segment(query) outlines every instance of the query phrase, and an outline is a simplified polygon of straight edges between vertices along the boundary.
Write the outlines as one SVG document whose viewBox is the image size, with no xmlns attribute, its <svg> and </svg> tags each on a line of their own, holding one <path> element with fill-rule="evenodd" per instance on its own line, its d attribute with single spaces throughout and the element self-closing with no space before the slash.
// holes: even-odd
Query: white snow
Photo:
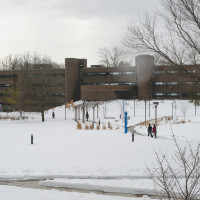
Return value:
<svg viewBox="0 0 200 200">
<path fill-rule="evenodd" d="M 158 110 L 158 118 L 172 115 L 172 103 L 177 105 L 177 110 L 173 109 L 174 120 L 163 120 L 158 127 L 158 139 L 147 137 L 147 127 L 139 125 L 134 129 L 142 135 L 135 135 L 135 141 L 132 143 L 131 133 L 124 134 L 123 121 L 119 118 L 123 109 L 123 105 L 121 100 L 111 102 L 106 102 L 100 106 L 99 116 L 101 123 L 107 125 L 109 121 L 113 127 L 113 129 L 100 130 L 78 130 L 76 122 L 73 120 L 74 116 L 73 110 L 67 110 L 67 118 L 65 121 L 65 112 L 64 107 L 60 107 L 53 109 L 56 115 L 56 119 L 51 118 L 51 110 L 46 113 L 45 118 L 45 123 L 41 122 L 41 117 L 39 113 L 24 113 L 29 118 L 25 120 L 0 120 L 0 125 L 1 129 L 0 134 L 0 181 L 11 180 L 45 179 L 62 178 L 51 181 L 44 181 L 39 184 L 54 184 L 54 186 L 61 184 L 65 184 L 82 187 L 88 183 L 87 189 L 100 188 L 113 190 L 122 192 L 126 190 L 153 190 L 153 186 L 148 177 L 146 166 L 150 167 L 155 160 L 155 151 L 160 150 L 169 154 L 173 154 L 175 147 L 172 138 L 172 130 L 181 145 L 185 145 L 189 141 L 194 148 L 200 140 L 200 136 L 199 132 L 200 126 L 200 111 L 198 106 L 196 111 L 197 115 L 195 117 L 195 108 L 193 103 L 189 103 L 185 101 L 189 106 L 185 119 L 186 123 L 182 123 L 183 118 L 180 101 L 159 101 Z M 129 119 L 128 126 L 140 123 L 145 120 L 144 114 L 145 110 L 143 101 L 136 101 L 135 114 L 134 118 L 134 101 L 125 101 L 124 110 L 128 111 Z M 25 189 L 12 187 L 10 195 L 19 193 L 34 192 L 30 189 Z M 150 111 L 150 118 L 154 120 L 155 110 L 151 100 Z M 0 186 L 0 195 L 6 195 L 7 186 Z M 149 120 L 149 102 L 147 102 L 146 113 L 146 119 Z M 55 199 L 62 199 L 62 192 L 54 191 L 59 197 Z M 19 116 L 19 113 L 9 113 L 9 116 Z M 34 137 L 34 144 L 30 145 L 32 133 Z M 90 119 L 92 119 L 92 109 L 89 110 Z M 83 194 L 79 194 L 83 200 L 85 198 Z M 0 116 L 6 116 L 6 113 L 1 113 Z M 41 196 L 46 193 L 41 191 Z M 25 198 L 25 193 L 21 199 Z M 136 180 L 134 178 L 142 178 Z"/>
</svg>

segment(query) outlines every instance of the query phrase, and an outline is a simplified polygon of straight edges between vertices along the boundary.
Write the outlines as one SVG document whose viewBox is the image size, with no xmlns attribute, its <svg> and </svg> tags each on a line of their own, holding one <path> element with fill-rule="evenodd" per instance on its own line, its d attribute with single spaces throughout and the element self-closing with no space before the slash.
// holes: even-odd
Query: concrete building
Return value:
<svg viewBox="0 0 200 200">
<path fill-rule="evenodd" d="M 9 105 L 9 104 L 6 100 L 5 96 L 11 92 L 14 87 L 16 87 L 19 82 L 20 81 L 24 82 L 23 81 L 24 76 L 28 76 L 28 80 L 30 76 L 30 78 L 35 80 L 35 84 L 37 81 L 43 73 L 45 73 L 46 79 L 48 82 L 49 87 L 54 88 L 50 94 L 49 92 L 49 99 L 50 97 L 52 103 L 53 104 L 49 105 L 49 108 L 57 106 L 63 105 L 65 101 L 65 70 L 63 69 L 52 69 L 48 68 L 48 66 L 41 65 L 37 65 L 32 68 L 34 69 L 24 70 L 16 70 L 0 71 L 0 105 L 3 106 L 4 111 L 10 111 L 14 109 L 15 109 L 15 105 Z M 26 110 L 28 111 L 32 111 L 32 109 L 27 107 Z"/>
<path fill-rule="evenodd" d="M 183 98 L 181 99 L 197 98 L 200 94 L 200 65 L 196 65 L 188 66 L 190 65 L 176 66 L 154 66 L 154 57 L 149 55 L 140 55 L 136 57 L 136 67 L 115 67 L 109 68 L 98 65 L 92 65 L 91 67 L 87 67 L 87 63 L 85 60 L 83 65 L 79 62 L 84 59 L 72 59 L 65 65 L 66 69 L 66 73 L 69 71 L 78 70 L 71 73 L 66 74 L 66 79 L 75 80 L 74 82 L 72 81 L 66 83 L 66 100 L 75 99 L 73 100 L 85 99 L 89 101 L 98 101 L 118 99 L 131 99 L 136 98 L 141 100 L 144 99 L 174 99 Z"/>
<path fill-rule="evenodd" d="M 78 100 L 83 99 L 87 101 L 100 101 L 118 99 L 137 99 L 141 100 L 148 99 L 197 99 L 200 95 L 200 65 L 167 66 L 154 66 L 154 57 L 149 55 L 142 55 L 135 57 L 136 65 L 132 67 L 122 66 L 124 67 L 106 67 L 99 65 L 92 65 L 91 67 L 87 67 L 87 59 L 67 58 L 65 60 L 65 69 L 48 69 L 48 66 L 42 65 L 35 66 L 30 70 L 28 71 L 29 75 L 37 81 L 45 67 L 49 86 L 55 89 L 49 96 L 51 96 L 53 104 L 50 106 L 56 106 L 63 105 L 65 101 Z M 0 105 L 2 105 L 4 109 L 9 107 L 8 103 L 5 100 L 5 92 L 11 90 L 13 87 L 22 76 L 27 73 L 27 70 L 19 70 L 13 71 L 0 71 Z"/>
</svg>

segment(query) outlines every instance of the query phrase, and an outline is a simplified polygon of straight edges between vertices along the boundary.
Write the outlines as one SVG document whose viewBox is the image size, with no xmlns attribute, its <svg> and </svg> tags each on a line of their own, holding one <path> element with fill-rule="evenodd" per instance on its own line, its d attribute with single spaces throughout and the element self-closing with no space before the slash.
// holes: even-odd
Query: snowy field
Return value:
<svg viewBox="0 0 200 200">
<path fill-rule="evenodd" d="M 50 185 L 57 187 L 65 185 L 70 188 L 81 186 L 77 189 L 86 189 L 105 188 L 110 191 L 121 192 L 129 189 L 133 195 L 136 189 L 146 191 L 149 189 L 149 193 L 154 189 L 147 173 L 146 166 L 150 167 L 155 160 L 155 151 L 167 152 L 168 155 L 173 154 L 175 147 L 172 138 L 172 131 L 180 144 L 185 145 L 188 141 L 195 147 L 200 140 L 200 110 L 197 105 L 195 116 L 195 105 L 186 101 L 159 101 L 157 112 L 159 118 L 163 118 L 158 127 L 158 139 L 147 137 L 147 128 L 140 124 L 134 129 L 142 135 L 135 135 L 135 140 L 133 143 L 131 133 L 124 134 L 123 121 L 119 118 L 124 108 L 130 117 L 128 127 L 145 121 L 145 106 L 144 101 L 135 101 L 135 118 L 134 115 L 134 101 L 125 101 L 124 106 L 121 100 L 102 103 L 99 112 L 99 118 L 101 121 L 101 130 L 84 130 L 78 130 L 76 122 L 73 120 L 74 116 L 73 108 L 67 110 L 67 116 L 65 121 L 65 112 L 64 107 L 58 107 L 54 109 L 56 115 L 56 119 L 51 118 L 52 109 L 45 114 L 45 122 L 42 124 L 40 114 L 36 113 L 24 113 L 29 119 L 21 120 L 0 120 L 0 157 L 1 161 L 0 170 L 0 181 L 10 180 L 49 179 L 56 179 L 54 180 L 40 181 L 40 185 Z M 0 199 L 28 199 L 32 200 L 39 199 L 73 199 L 102 199 L 101 195 L 94 194 L 72 193 L 53 191 L 47 191 L 31 189 L 19 188 L 8 186 L 0 186 Z M 146 105 L 146 119 L 149 120 L 149 111 L 150 109 L 150 119 L 154 119 L 155 113 L 155 109 L 151 100 L 149 109 L 149 101 Z M 110 197 L 104 196 L 103 199 L 127 199 L 124 197 Z M 109 121 L 112 126 L 112 130 L 102 128 L 103 123 L 106 127 Z M 34 145 L 30 145 L 32 133 L 34 137 Z M 184 124 L 183 108 L 187 109 Z M 19 116 L 19 112 L 8 114 L 10 116 Z M 89 110 L 90 120 L 92 119 L 92 109 Z M 172 102 L 173 104 L 173 119 L 169 120 L 172 115 Z M 0 116 L 7 116 L 8 113 L 1 113 Z M 143 199 L 147 199 L 146 195 Z"/>
</svg>

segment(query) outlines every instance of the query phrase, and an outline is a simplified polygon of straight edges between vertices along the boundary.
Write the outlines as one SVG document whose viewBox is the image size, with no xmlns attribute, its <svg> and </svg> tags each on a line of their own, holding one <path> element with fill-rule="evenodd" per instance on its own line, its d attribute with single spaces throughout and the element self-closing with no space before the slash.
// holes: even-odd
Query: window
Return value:
<svg viewBox="0 0 200 200">
<path fill-rule="evenodd" d="M 167 85 L 177 85 L 179 83 L 175 82 L 167 82 Z"/>
<path fill-rule="evenodd" d="M 96 73 L 86 73 L 86 75 L 91 76 L 96 76 Z"/>
<path fill-rule="evenodd" d="M 102 76 L 103 75 L 107 75 L 107 73 L 105 72 L 99 72 L 96 74 Z"/>
<path fill-rule="evenodd" d="M 180 93 L 167 93 L 167 96 L 173 96 L 173 97 L 177 96 L 181 96 Z"/>
<path fill-rule="evenodd" d="M 11 84 L 0 84 L 0 87 L 11 87 Z"/>
<path fill-rule="evenodd" d="M 153 95 L 158 97 L 162 96 L 166 96 L 166 93 L 154 93 Z"/>
<path fill-rule="evenodd" d="M 197 73 L 197 70 L 187 70 L 188 73 L 193 74 Z"/>
<path fill-rule="evenodd" d="M 168 70 L 167 73 L 174 74 L 178 72 L 173 70 Z"/>
<path fill-rule="evenodd" d="M 193 84 L 193 82 L 185 82 L 185 84 L 189 85 Z"/>
<path fill-rule="evenodd" d="M 124 73 L 122 72 L 110 72 L 110 75 L 122 75 Z"/>
<path fill-rule="evenodd" d="M 133 72 L 123 72 L 124 75 L 133 75 L 135 73 Z"/>
<path fill-rule="evenodd" d="M 166 71 L 156 71 L 154 72 L 152 73 L 154 74 L 166 74 Z"/>
<path fill-rule="evenodd" d="M 0 75 L 0 78 L 12 78 L 12 75 Z"/>
<path fill-rule="evenodd" d="M 153 85 L 166 85 L 166 82 L 153 82 Z"/>
</svg>

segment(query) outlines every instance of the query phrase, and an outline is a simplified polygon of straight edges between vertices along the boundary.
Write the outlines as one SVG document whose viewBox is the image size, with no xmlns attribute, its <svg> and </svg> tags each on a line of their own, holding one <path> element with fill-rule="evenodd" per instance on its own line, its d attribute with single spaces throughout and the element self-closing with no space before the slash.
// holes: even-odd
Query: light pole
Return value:
<svg viewBox="0 0 200 200">
<path fill-rule="evenodd" d="M 147 100 L 146 99 L 144 100 L 145 104 L 145 127 L 146 125 L 146 102 Z"/>
<path fill-rule="evenodd" d="M 65 121 L 66 119 L 66 98 L 65 100 Z"/>
<path fill-rule="evenodd" d="M 82 118 L 82 122 L 85 123 L 85 99 L 83 99 L 83 109 Z"/>
<path fill-rule="evenodd" d="M 133 96 L 134 102 L 134 118 L 135 116 L 135 102 L 136 96 Z"/>
<path fill-rule="evenodd" d="M 155 134 L 155 138 L 157 138 L 157 107 L 159 103 L 160 102 L 153 102 L 153 103 L 155 107 L 155 123 L 156 129 Z"/>
<path fill-rule="evenodd" d="M 150 96 L 149 98 L 149 120 L 150 118 Z"/>
</svg>

